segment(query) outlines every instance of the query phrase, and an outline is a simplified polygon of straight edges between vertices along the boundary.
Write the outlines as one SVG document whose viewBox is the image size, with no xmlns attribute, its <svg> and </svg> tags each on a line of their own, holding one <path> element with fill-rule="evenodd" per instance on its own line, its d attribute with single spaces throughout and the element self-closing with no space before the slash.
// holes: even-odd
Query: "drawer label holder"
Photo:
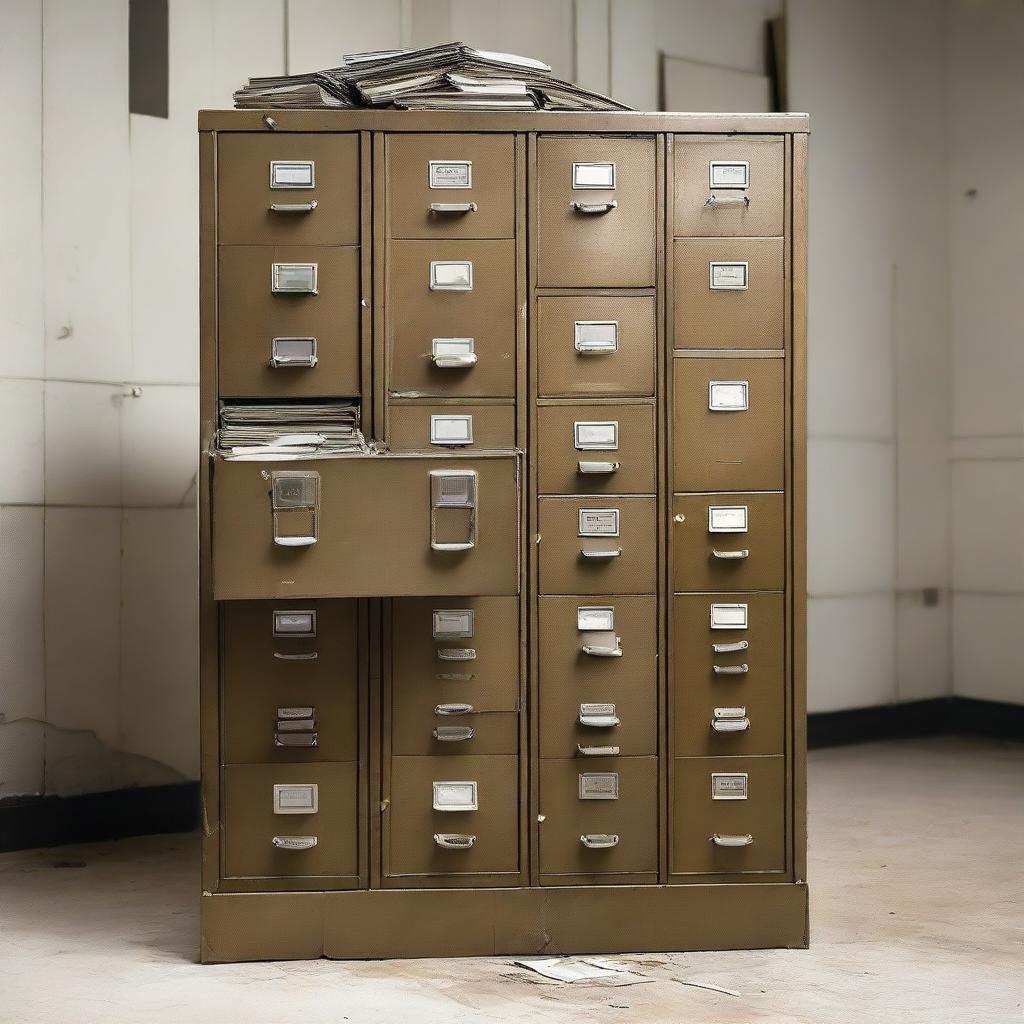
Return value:
<svg viewBox="0 0 1024 1024">
<path fill-rule="evenodd" d="M 712 772 L 711 777 L 711 800 L 721 801 L 748 800 L 748 773 L 718 773 Z"/>
<path fill-rule="evenodd" d="M 578 799 L 583 800 L 617 800 L 619 796 L 619 772 L 581 772 L 578 777 Z"/>
</svg>

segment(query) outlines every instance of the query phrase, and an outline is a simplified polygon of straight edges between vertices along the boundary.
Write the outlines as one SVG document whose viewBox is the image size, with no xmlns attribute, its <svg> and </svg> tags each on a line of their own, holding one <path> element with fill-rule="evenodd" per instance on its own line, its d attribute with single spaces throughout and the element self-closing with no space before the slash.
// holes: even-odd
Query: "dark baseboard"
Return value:
<svg viewBox="0 0 1024 1024">
<path fill-rule="evenodd" d="M 63 798 L 55 797 L 16 798 L 0 802 L 0 852 L 92 842 L 142 835 L 193 831 L 200 826 L 199 783 L 188 782 L 170 785 L 135 788 Z M 890 739 L 945 735 L 976 735 L 1024 742 L 1024 706 L 956 697 L 808 715 L 808 746 L 818 748 Z"/>
</svg>

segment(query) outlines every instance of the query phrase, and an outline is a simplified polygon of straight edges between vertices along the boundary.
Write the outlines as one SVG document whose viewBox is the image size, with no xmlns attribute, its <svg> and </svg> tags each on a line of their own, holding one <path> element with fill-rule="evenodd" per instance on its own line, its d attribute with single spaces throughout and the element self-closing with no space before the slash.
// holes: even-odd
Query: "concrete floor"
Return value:
<svg viewBox="0 0 1024 1024">
<path fill-rule="evenodd" d="M 196 965 L 198 868 L 196 836 L 167 836 L 0 855 L 0 1021 L 39 1024 L 239 1022 L 357 1022 L 574 1021 L 658 1024 L 885 1024 L 1020 1024 L 1024 1019 L 1024 745 L 948 739 L 856 746 L 816 752 L 811 757 L 811 825 L 812 949 L 623 957 L 649 981 L 624 987 L 546 982 L 502 959 Z M 716 984 L 741 993 L 737 996 L 681 985 L 688 980 Z"/>
</svg>

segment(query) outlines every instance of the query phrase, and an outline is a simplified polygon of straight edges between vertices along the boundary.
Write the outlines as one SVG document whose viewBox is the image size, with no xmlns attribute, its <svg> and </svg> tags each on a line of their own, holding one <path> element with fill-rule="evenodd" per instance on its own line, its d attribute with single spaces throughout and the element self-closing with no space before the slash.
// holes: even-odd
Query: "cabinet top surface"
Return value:
<svg viewBox="0 0 1024 1024">
<path fill-rule="evenodd" d="M 808 133 L 810 126 L 808 113 L 706 113 L 618 111 L 587 112 L 415 111 L 357 108 L 337 110 L 320 109 L 248 110 L 200 110 L 198 117 L 199 131 L 247 131 L 318 132 L 344 131 L 437 132 L 496 132 L 701 133 L 751 134 Z"/>
</svg>

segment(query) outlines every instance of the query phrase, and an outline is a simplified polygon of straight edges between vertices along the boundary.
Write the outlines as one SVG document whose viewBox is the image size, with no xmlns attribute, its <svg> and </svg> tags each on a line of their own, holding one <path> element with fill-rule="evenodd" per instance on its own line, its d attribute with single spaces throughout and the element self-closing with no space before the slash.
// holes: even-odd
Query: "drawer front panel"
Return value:
<svg viewBox="0 0 1024 1024">
<path fill-rule="evenodd" d="M 674 226 L 673 233 L 678 236 L 727 236 L 770 237 L 783 235 L 784 193 L 784 144 L 781 138 L 708 138 L 676 136 L 674 142 L 675 167 Z"/>
<path fill-rule="evenodd" d="M 342 245 L 359 243 L 360 178 L 358 137 L 354 134 L 261 133 L 225 133 L 218 136 L 218 200 L 219 242 L 233 244 L 293 244 Z"/>
<path fill-rule="evenodd" d="M 456 134 L 432 135 L 396 135 L 387 136 L 387 189 L 390 236 L 396 238 L 512 238 L 515 226 L 515 158 L 513 136 Z"/>
<path fill-rule="evenodd" d="M 357 837 L 357 767 L 356 763 L 305 765 L 234 765 L 223 770 L 223 812 L 224 875 L 230 878 L 288 879 L 301 877 L 350 876 L 358 876 Z"/>
<path fill-rule="evenodd" d="M 519 871 L 518 765 L 515 756 L 393 756 L 390 800 L 385 818 L 386 876 L 393 877 L 416 875 L 465 876 L 469 885 L 474 875 L 515 874 Z M 476 805 L 465 804 L 467 809 L 437 810 L 434 802 L 445 802 L 455 807 L 464 794 Z M 459 787 L 451 783 L 474 784 Z"/>
<path fill-rule="evenodd" d="M 405 404 L 391 403 L 388 412 L 388 426 L 389 446 L 392 451 L 430 451 L 441 454 L 474 450 L 512 450 L 515 446 L 515 407 L 511 404 L 434 405 L 417 402 Z M 471 439 L 469 443 L 463 443 L 466 437 Z"/>
<path fill-rule="evenodd" d="M 575 405 L 571 406 L 546 406 L 538 409 L 538 433 L 539 491 L 548 494 L 583 493 L 653 493 L 656 489 L 656 463 L 655 408 L 648 405 Z"/>
<path fill-rule="evenodd" d="M 672 690 L 674 753 L 690 755 L 729 754 L 782 754 L 785 741 L 785 641 L 784 603 L 782 594 L 735 593 L 675 595 L 672 606 L 672 637 L 673 651 Z M 712 628 L 714 606 L 721 608 L 714 616 L 727 616 L 723 621 L 746 620 L 745 628 Z"/>
<path fill-rule="evenodd" d="M 619 139 L 577 136 L 573 137 L 541 137 L 538 142 L 539 190 L 538 285 L 543 286 L 626 287 L 653 287 L 656 282 L 656 146 L 654 138 Z"/>
<path fill-rule="evenodd" d="M 587 295 L 583 296 L 542 296 L 537 299 L 538 323 L 539 394 L 543 397 L 648 397 L 654 395 L 656 332 L 654 296 L 625 296 Z"/>
<path fill-rule="evenodd" d="M 422 595 L 440 593 L 515 594 L 518 589 L 519 531 L 518 459 L 514 456 L 472 459 L 441 459 L 394 456 L 364 456 L 290 463 L 215 461 L 212 487 L 214 595 L 216 599 Z M 317 508 L 273 513 L 271 494 L 283 471 L 286 486 L 295 474 L 317 473 Z M 454 497 L 458 501 L 475 482 L 475 509 L 444 504 Z M 438 549 L 434 546 L 471 544 L 469 549 Z"/>
<path fill-rule="evenodd" d="M 348 761 L 358 758 L 358 653 L 356 604 L 355 600 L 291 602 L 228 602 L 223 606 L 223 725 L 225 763 Z M 274 635 L 280 611 L 290 616 L 284 627 L 311 612 L 314 634 Z M 298 712 L 311 708 L 312 726 Z M 306 746 L 314 736 L 316 746 Z"/>
<path fill-rule="evenodd" d="M 785 361 L 781 359 L 681 358 L 674 359 L 674 490 L 679 491 L 783 490 L 784 483 L 785 423 Z M 712 401 L 723 407 L 745 393 L 746 408 L 709 408 Z"/>
<path fill-rule="evenodd" d="M 539 591 L 545 594 L 653 594 L 656 589 L 656 504 L 653 498 L 625 497 L 548 497 L 539 499 L 540 554 Z"/>
<path fill-rule="evenodd" d="M 515 304 L 515 246 L 513 240 L 432 240 L 392 242 L 389 250 L 387 335 L 389 356 L 388 383 L 389 392 L 460 397 L 514 397 L 516 382 L 517 318 Z"/>
<path fill-rule="evenodd" d="M 543 875 L 595 875 L 613 873 L 648 873 L 657 871 L 657 818 L 658 762 L 655 757 L 630 757 L 626 758 L 549 760 L 540 762 L 540 805 L 544 820 L 540 826 L 540 870 Z M 617 798 L 606 799 L 612 792 L 617 792 Z"/>
<path fill-rule="evenodd" d="M 360 394 L 359 295 L 359 250 L 355 247 L 266 246 L 232 246 L 219 249 L 220 281 L 218 371 L 221 396 L 288 397 L 355 395 Z M 316 294 L 273 292 L 274 265 L 316 265 Z M 315 338 L 315 366 L 284 365 L 276 356 L 274 339 L 302 339 Z"/>
<path fill-rule="evenodd" d="M 785 268 L 783 239 L 675 239 L 674 244 L 675 313 L 674 346 L 680 349 L 782 349 L 785 343 L 784 321 Z"/>
<path fill-rule="evenodd" d="M 781 590 L 784 584 L 785 564 L 785 537 L 784 496 L 780 493 L 728 493 L 685 495 L 678 494 L 673 497 L 672 540 L 672 561 L 673 587 L 674 591 Z"/>
<path fill-rule="evenodd" d="M 713 758 L 675 758 L 673 762 L 671 869 L 674 874 L 705 873 L 782 872 L 785 868 L 785 773 L 783 757 L 717 757 Z"/>
<path fill-rule="evenodd" d="M 539 695 L 540 755 L 544 758 L 577 757 L 584 767 L 592 759 L 594 748 L 615 746 L 623 756 L 656 754 L 657 750 L 657 606 L 655 597 L 573 597 L 542 597 L 539 602 Z M 612 630 L 580 630 L 580 625 L 606 625 L 600 618 L 610 612 Z M 592 704 L 614 704 L 610 721 L 602 709 L 583 707 Z M 621 651 L 619 657 L 607 651 Z"/>
</svg>

